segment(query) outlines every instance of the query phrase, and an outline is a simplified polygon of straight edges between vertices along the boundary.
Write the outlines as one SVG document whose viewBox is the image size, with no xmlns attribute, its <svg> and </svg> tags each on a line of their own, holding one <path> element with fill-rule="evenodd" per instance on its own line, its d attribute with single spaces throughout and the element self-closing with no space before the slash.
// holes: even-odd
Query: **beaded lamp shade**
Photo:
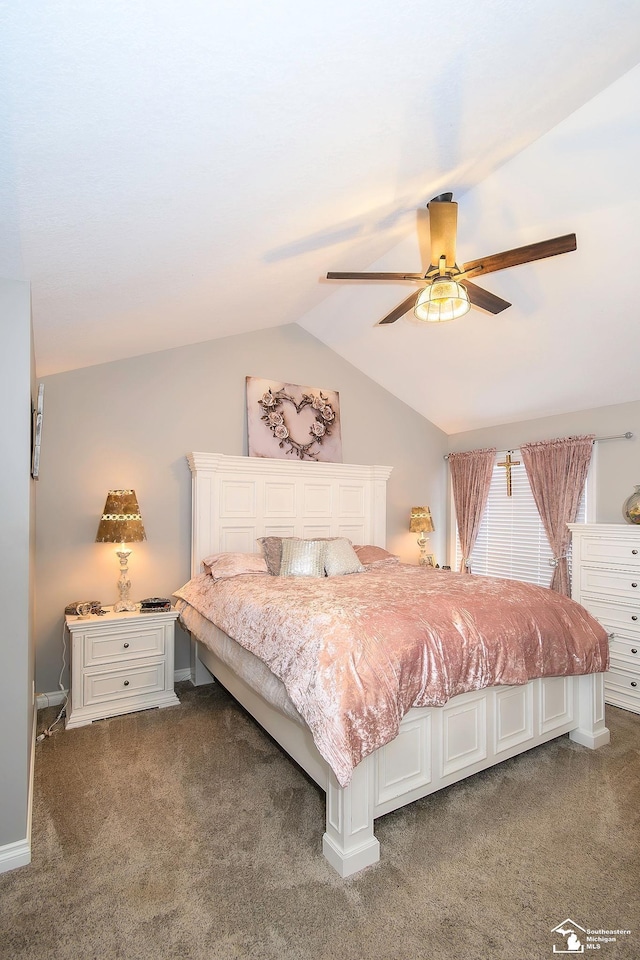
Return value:
<svg viewBox="0 0 640 960">
<path fill-rule="evenodd" d="M 108 494 L 96 537 L 96 542 L 127 543 L 145 540 L 146 536 L 136 495 L 134 490 L 110 490 Z"/>
<path fill-rule="evenodd" d="M 418 507 L 412 507 L 410 521 L 410 531 L 416 533 L 434 532 L 434 527 L 429 507 L 420 506 Z"/>
</svg>

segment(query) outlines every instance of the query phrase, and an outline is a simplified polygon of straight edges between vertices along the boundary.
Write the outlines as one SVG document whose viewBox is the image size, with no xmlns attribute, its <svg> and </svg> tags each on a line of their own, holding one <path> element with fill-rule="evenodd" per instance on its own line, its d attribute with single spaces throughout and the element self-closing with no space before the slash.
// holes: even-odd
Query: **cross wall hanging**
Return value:
<svg viewBox="0 0 640 960">
<path fill-rule="evenodd" d="M 506 492 L 508 497 L 512 497 L 512 479 L 511 472 L 513 467 L 520 465 L 521 461 L 511 461 L 511 451 L 508 451 L 504 461 L 497 464 L 500 467 L 505 467 L 506 473 Z"/>
</svg>

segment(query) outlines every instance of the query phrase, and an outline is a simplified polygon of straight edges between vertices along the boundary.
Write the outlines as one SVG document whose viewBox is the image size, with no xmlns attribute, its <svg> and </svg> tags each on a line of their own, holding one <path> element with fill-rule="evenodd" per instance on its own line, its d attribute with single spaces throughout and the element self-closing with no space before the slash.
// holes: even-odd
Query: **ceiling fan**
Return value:
<svg viewBox="0 0 640 960">
<path fill-rule="evenodd" d="M 437 196 L 428 203 L 430 228 L 431 264 L 425 273 L 354 272 L 327 272 L 327 279 L 354 280 L 410 281 L 420 284 L 420 289 L 412 293 L 378 323 L 383 325 L 393 323 L 413 308 L 416 319 L 429 322 L 442 322 L 463 316 L 473 305 L 496 315 L 511 306 L 509 302 L 470 282 L 472 278 L 521 264 L 577 250 L 576 235 L 570 234 L 516 248 L 464 263 L 460 268 L 456 262 L 457 203 L 452 200 L 453 194 L 448 192 Z"/>
</svg>

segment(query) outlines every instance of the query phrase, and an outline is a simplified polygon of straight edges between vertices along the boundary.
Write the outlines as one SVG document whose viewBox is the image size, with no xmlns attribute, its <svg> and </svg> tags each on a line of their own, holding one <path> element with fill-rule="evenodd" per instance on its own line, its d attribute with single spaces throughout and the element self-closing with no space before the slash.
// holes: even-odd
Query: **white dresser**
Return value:
<svg viewBox="0 0 640 960">
<path fill-rule="evenodd" d="M 572 597 L 588 609 L 609 633 L 611 658 L 610 669 L 605 675 L 605 701 L 621 708 L 640 713 L 640 525 L 614 524 L 570 524 L 573 541 Z"/>
<path fill-rule="evenodd" d="M 102 616 L 92 615 L 87 618 L 66 616 L 66 626 L 71 637 L 71 681 L 66 728 L 82 726 L 96 720 L 154 707 L 163 707 L 180 703 L 174 691 L 174 630 L 178 612 L 172 609 L 166 612 L 138 613 L 108 613 Z"/>
</svg>

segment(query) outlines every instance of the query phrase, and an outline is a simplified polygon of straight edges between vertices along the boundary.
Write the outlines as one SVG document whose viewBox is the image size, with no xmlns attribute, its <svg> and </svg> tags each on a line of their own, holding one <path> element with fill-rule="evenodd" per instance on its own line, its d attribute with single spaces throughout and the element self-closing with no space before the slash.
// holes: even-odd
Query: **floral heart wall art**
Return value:
<svg viewBox="0 0 640 960">
<path fill-rule="evenodd" d="M 247 412 L 249 456 L 259 456 L 283 459 L 293 457 L 303 460 L 338 462 L 342 460 L 340 423 L 339 394 L 335 391 L 267 380 L 262 378 L 246 377 L 247 399 Z"/>
</svg>

